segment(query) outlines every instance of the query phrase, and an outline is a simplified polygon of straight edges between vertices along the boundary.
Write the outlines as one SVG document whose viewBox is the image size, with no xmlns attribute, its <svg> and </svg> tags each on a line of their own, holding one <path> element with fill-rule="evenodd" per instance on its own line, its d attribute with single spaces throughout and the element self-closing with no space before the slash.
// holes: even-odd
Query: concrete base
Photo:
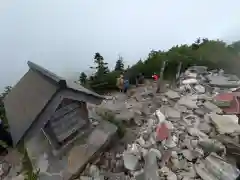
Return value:
<svg viewBox="0 0 240 180">
<path fill-rule="evenodd" d="M 29 156 L 34 168 L 36 169 L 40 169 L 40 175 L 39 179 L 42 180 L 55 180 L 53 179 L 64 180 L 73 179 L 79 176 L 84 169 L 87 164 L 92 160 L 101 152 L 103 148 L 105 148 L 114 137 L 117 131 L 117 127 L 109 122 L 103 121 L 85 138 L 81 139 L 77 139 L 74 143 L 73 147 L 67 152 L 60 157 L 53 156 L 51 147 L 46 139 L 43 134 L 39 132 L 36 136 L 25 142 L 25 146 L 27 150 Z"/>
</svg>

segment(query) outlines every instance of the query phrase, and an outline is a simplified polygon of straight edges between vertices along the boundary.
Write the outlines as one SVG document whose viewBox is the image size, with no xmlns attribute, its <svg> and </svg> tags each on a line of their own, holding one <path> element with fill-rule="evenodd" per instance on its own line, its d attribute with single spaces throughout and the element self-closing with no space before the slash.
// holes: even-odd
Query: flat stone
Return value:
<svg viewBox="0 0 240 180">
<path fill-rule="evenodd" d="M 210 117 L 217 130 L 220 134 L 230 134 L 235 133 L 233 134 L 239 135 L 240 133 L 240 125 L 239 125 L 232 121 L 232 119 L 230 117 L 226 116 L 218 115 L 213 113 L 209 115 L 211 116 Z"/>
<path fill-rule="evenodd" d="M 170 99 L 179 99 L 180 97 L 180 96 L 176 91 L 168 90 L 165 94 L 165 96 L 169 98 Z"/>
<path fill-rule="evenodd" d="M 180 112 L 173 108 L 169 107 L 165 107 L 161 108 L 161 110 L 167 118 L 167 119 L 171 121 L 175 121 L 180 120 L 181 116 Z"/>
<path fill-rule="evenodd" d="M 204 107 L 208 109 L 212 112 L 218 113 L 222 113 L 222 110 L 217 106 L 209 101 L 206 101 L 203 105 Z"/>
<path fill-rule="evenodd" d="M 191 97 L 187 96 L 183 96 L 178 102 L 179 105 L 181 105 L 185 106 L 190 109 L 197 109 L 198 108 L 197 103 L 197 101 L 192 99 Z"/>
<path fill-rule="evenodd" d="M 193 136 L 204 139 L 209 137 L 207 136 L 209 135 L 207 135 L 199 130 L 200 129 L 194 128 L 187 128 L 188 133 L 192 136 Z"/>
</svg>

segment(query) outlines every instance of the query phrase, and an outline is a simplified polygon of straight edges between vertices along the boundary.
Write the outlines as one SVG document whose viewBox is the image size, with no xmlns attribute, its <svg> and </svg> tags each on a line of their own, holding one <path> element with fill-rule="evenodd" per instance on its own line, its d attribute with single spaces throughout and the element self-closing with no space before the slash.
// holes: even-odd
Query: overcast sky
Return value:
<svg viewBox="0 0 240 180">
<path fill-rule="evenodd" d="M 0 0 L 0 58 L 1 64 L 0 89 L 6 85 L 14 85 L 28 69 L 26 62 L 30 60 L 51 70 L 62 76 L 73 76 L 92 65 L 94 53 L 99 51 L 108 63 L 113 67 L 118 55 L 122 55 L 126 63 L 131 64 L 142 58 L 146 57 L 148 53 L 151 49 L 167 49 L 176 44 L 191 43 L 198 37 L 206 37 L 213 39 L 235 40 L 240 39 L 240 10 L 240 1 L 236 0 L 145 0 Z"/>
</svg>

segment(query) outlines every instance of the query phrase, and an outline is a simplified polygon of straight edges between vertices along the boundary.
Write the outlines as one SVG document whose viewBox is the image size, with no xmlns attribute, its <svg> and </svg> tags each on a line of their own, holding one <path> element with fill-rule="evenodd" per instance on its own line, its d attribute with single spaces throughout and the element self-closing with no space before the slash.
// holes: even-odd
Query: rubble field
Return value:
<svg viewBox="0 0 240 180">
<path fill-rule="evenodd" d="M 156 83 L 148 82 L 144 85 L 137 88 L 131 89 L 128 95 L 117 93 L 110 96 L 99 106 L 95 107 L 91 107 L 90 116 L 94 119 L 105 117 L 101 115 L 111 114 L 117 121 L 121 121 L 126 127 L 125 135 L 119 142 L 115 142 L 107 152 L 103 152 L 101 156 L 95 161 L 87 166 L 85 170 L 78 179 L 83 180 L 102 180 L 106 179 L 113 180 L 123 180 L 127 179 L 136 180 L 158 180 L 162 179 L 171 180 L 235 180 L 240 174 L 236 164 L 240 154 L 240 147 L 239 143 L 240 127 L 238 124 L 238 111 L 231 111 L 231 107 L 235 105 L 239 109 L 238 98 L 238 88 L 240 87 L 239 80 L 234 76 L 224 74 L 223 70 L 217 71 L 199 71 L 198 67 L 193 67 L 181 75 L 176 88 L 167 88 L 165 92 L 155 94 L 156 88 Z"/>
<path fill-rule="evenodd" d="M 124 136 L 118 140 L 115 138 L 106 151 L 100 152 L 99 156 L 89 163 L 82 172 L 78 180 L 180 180 L 234 180 L 239 177 L 240 147 L 239 141 L 240 129 L 239 121 L 240 107 L 240 80 L 235 75 L 225 74 L 223 70 L 208 71 L 206 67 L 198 66 L 193 66 L 180 75 L 174 88 L 166 84 L 160 89 L 161 93 L 156 93 L 157 83 L 146 80 L 144 84 L 134 88 L 131 88 L 127 94 L 117 92 L 105 97 L 101 105 L 94 105 L 88 104 L 88 113 L 91 124 L 95 127 L 104 122 L 109 121 L 118 127 L 118 133 Z M 15 150 L 3 159 L 0 164 L 0 179 L 9 180 L 7 179 L 24 180 L 23 174 L 16 176 L 20 171 L 22 165 L 20 163 L 24 157 Z M 75 158 L 81 154 L 77 149 L 72 159 L 77 164 L 81 164 L 81 158 Z M 97 138 L 91 138 L 93 148 L 99 143 Z M 52 179 L 58 179 L 62 176 L 60 171 L 56 176 L 51 176 Z M 41 167 L 47 167 L 45 163 L 41 163 Z M 11 167 L 5 162 L 11 162 Z M 94 137 L 99 136 L 96 132 Z M 104 126 L 105 130 L 108 128 Z"/>
</svg>

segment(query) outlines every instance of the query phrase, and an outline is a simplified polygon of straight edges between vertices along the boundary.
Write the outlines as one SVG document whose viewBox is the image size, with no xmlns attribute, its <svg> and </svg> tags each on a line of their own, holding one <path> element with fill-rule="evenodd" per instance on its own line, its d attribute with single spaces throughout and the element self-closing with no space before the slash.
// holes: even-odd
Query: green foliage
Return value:
<svg viewBox="0 0 240 180">
<path fill-rule="evenodd" d="M 83 71 L 80 75 L 79 80 L 82 85 L 86 84 L 87 78 L 87 76 Z"/>
<path fill-rule="evenodd" d="M 115 69 L 115 71 L 123 71 L 124 69 L 124 65 L 122 56 L 119 56 L 119 58 L 116 62 Z"/>
<path fill-rule="evenodd" d="M 33 172 L 33 171 L 30 172 L 26 172 L 25 175 L 24 180 L 38 180 L 39 174 L 39 170 L 37 172 Z"/>
<path fill-rule="evenodd" d="M 12 89 L 12 88 L 11 86 L 7 86 L 4 88 L 4 92 L 0 95 L 0 118 L 3 122 L 4 126 L 8 127 L 6 126 L 8 126 L 7 119 L 5 114 L 5 110 L 3 101 L 4 99 L 7 95 Z"/>
<path fill-rule="evenodd" d="M 175 78 L 179 62 L 182 62 L 182 67 L 181 72 L 185 71 L 189 66 L 195 65 L 199 65 L 206 66 L 210 69 L 216 68 L 220 68 L 224 69 L 228 73 L 232 73 L 240 76 L 240 41 L 235 42 L 229 45 L 224 42 L 220 40 L 210 40 L 206 38 L 199 38 L 190 45 L 185 44 L 179 45 L 174 46 L 167 51 L 160 51 L 153 50 L 149 53 L 147 58 L 144 60 L 140 60 L 135 64 L 131 67 L 127 68 L 124 74 L 129 78 L 130 83 L 135 84 L 136 76 L 140 73 L 144 73 L 145 78 L 151 78 L 153 73 L 160 73 L 161 66 L 163 61 L 167 61 L 166 67 L 164 73 L 164 79 L 170 80 Z M 106 75 L 102 75 L 90 83 L 90 87 L 96 91 L 103 92 L 104 89 L 109 91 L 116 88 L 116 78 L 120 75 L 119 71 L 114 70 Z M 102 56 L 98 57 L 100 55 L 98 52 L 97 59 L 103 59 Z M 95 63 L 100 61 L 95 58 Z M 119 69 L 118 67 L 115 69 Z"/>
</svg>

